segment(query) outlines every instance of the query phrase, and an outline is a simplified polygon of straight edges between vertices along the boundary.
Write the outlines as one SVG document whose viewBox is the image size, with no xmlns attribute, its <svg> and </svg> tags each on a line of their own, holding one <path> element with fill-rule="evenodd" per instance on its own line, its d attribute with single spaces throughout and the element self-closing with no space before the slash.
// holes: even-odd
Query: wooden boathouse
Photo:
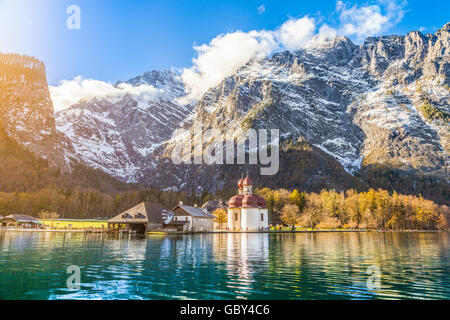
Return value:
<svg viewBox="0 0 450 320">
<path fill-rule="evenodd" d="M 166 209 L 160 204 L 149 202 L 143 202 L 119 214 L 108 221 L 108 231 L 113 232 L 126 231 L 139 233 L 143 233 L 151 231 L 166 229 L 170 224 L 174 213 Z"/>
</svg>

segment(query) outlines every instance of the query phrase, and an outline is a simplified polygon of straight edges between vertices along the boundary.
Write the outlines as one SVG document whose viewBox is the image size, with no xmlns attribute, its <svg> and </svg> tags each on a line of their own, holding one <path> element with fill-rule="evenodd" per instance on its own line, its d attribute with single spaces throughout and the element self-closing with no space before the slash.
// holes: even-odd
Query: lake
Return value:
<svg viewBox="0 0 450 320">
<path fill-rule="evenodd" d="M 0 299 L 253 299 L 450 299 L 450 238 L 448 232 L 430 233 L 348 233 L 248 234 L 211 234 L 163 236 L 153 235 L 142 237 L 134 235 L 118 236 L 95 234 L 66 233 L 16 232 L 0 232 Z M 80 288 L 68 288 L 67 282 L 73 271 L 67 273 L 69 266 L 80 267 Z"/>
</svg>

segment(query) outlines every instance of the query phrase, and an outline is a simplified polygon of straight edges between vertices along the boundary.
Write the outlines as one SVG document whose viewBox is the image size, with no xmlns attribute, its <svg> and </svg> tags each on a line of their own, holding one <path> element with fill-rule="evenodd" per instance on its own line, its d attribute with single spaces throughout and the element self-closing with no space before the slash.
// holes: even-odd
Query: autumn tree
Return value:
<svg viewBox="0 0 450 320">
<path fill-rule="evenodd" d="M 293 204 L 297 205 L 300 211 L 301 212 L 302 212 L 305 206 L 306 202 L 305 194 L 303 192 L 301 193 L 296 189 L 294 189 L 290 195 L 289 198 L 290 203 Z"/>
<path fill-rule="evenodd" d="M 341 222 L 337 218 L 333 217 L 327 217 L 316 226 L 320 229 L 336 229 L 340 227 L 341 226 Z"/>
<path fill-rule="evenodd" d="M 276 214 L 280 217 L 282 213 L 282 210 L 285 205 L 289 203 L 290 192 L 288 190 L 284 189 L 274 190 L 274 213 Z"/>
<path fill-rule="evenodd" d="M 283 207 L 281 217 L 282 221 L 287 225 L 291 225 L 294 228 L 296 224 L 300 221 L 300 212 L 298 206 L 293 204 L 288 204 Z"/>
<path fill-rule="evenodd" d="M 41 211 L 40 211 L 38 215 L 39 218 L 44 219 L 57 219 L 59 218 L 59 214 L 57 212 Z"/>
<path fill-rule="evenodd" d="M 213 213 L 214 217 L 215 215 L 215 219 L 214 221 L 219 224 L 219 229 L 222 229 L 222 225 L 227 223 L 228 221 L 228 215 L 226 210 L 224 209 L 216 209 Z"/>
</svg>

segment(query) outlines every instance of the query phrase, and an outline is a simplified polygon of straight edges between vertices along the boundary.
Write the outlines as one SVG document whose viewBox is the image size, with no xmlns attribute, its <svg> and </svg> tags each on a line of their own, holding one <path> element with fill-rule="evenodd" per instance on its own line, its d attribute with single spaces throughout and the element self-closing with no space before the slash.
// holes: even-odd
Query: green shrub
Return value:
<svg viewBox="0 0 450 320">
<path fill-rule="evenodd" d="M 450 119 L 450 113 L 447 112 L 431 104 L 428 100 L 424 100 L 424 101 L 420 108 L 420 111 L 426 119 L 431 120 L 440 120 L 447 124 Z"/>
</svg>

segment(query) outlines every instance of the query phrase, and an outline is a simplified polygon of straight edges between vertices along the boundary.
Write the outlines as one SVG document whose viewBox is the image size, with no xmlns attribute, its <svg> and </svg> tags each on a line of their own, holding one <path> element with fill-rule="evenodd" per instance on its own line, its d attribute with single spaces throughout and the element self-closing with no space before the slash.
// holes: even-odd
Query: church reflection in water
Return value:
<svg viewBox="0 0 450 320">
<path fill-rule="evenodd" d="M 217 262 L 224 262 L 227 277 L 229 278 L 230 286 L 237 284 L 241 287 L 246 284 L 249 285 L 254 281 L 254 273 L 257 269 L 259 273 L 268 267 L 269 255 L 269 238 L 267 234 L 255 233 L 226 233 L 224 234 L 216 234 L 213 239 L 214 249 L 214 257 Z"/>
</svg>

